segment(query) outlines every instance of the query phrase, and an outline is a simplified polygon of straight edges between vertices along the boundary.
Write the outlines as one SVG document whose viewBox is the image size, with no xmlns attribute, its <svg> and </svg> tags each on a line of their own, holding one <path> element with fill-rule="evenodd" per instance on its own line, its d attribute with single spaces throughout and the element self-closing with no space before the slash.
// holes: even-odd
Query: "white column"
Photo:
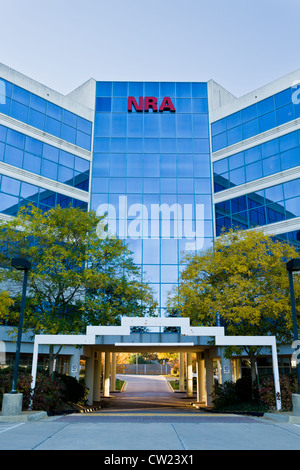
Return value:
<svg viewBox="0 0 300 470">
<path fill-rule="evenodd" d="M 179 391 L 182 392 L 185 390 L 185 374 L 184 353 L 179 353 Z"/>
<path fill-rule="evenodd" d="M 211 406 L 212 404 L 212 399 L 211 395 L 213 391 L 213 360 L 209 355 L 209 350 L 206 350 L 204 354 L 205 360 L 206 381 L 206 402 L 207 406 Z"/>
<path fill-rule="evenodd" d="M 197 376 L 197 402 L 200 403 L 206 402 L 205 397 L 205 373 L 203 355 L 202 353 L 198 352 L 197 354 L 196 352 L 197 360 L 196 358 Z"/>
<path fill-rule="evenodd" d="M 187 392 L 186 396 L 189 397 L 193 397 L 193 379 L 192 360 L 192 355 L 191 353 L 187 353 Z"/>
<path fill-rule="evenodd" d="M 281 396 L 280 385 L 279 374 L 278 359 L 277 355 L 276 340 L 274 336 L 274 340 L 272 346 L 272 352 L 273 370 L 274 380 L 276 399 L 276 407 L 277 411 L 280 411 L 282 406 L 281 401 Z"/>
<path fill-rule="evenodd" d="M 94 368 L 94 378 L 93 397 L 93 401 L 95 401 L 99 402 L 100 400 L 100 383 L 101 377 L 100 373 L 101 371 L 101 367 L 98 353 L 95 353 Z"/>
<path fill-rule="evenodd" d="M 69 374 L 71 376 L 79 380 L 80 364 L 81 349 L 74 347 L 74 351 L 72 356 L 70 357 Z"/>
<path fill-rule="evenodd" d="M 104 359 L 104 372 L 103 391 L 103 396 L 105 397 L 109 397 L 110 395 L 110 352 L 105 352 Z"/>
<path fill-rule="evenodd" d="M 91 405 L 93 404 L 94 383 L 94 353 L 92 350 L 91 355 L 91 356 L 86 358 L 85 373 L 85 381 L 86 385 L 89 390 L 88 397 L 88 404 Z"/>
<path fill-rule="evenodd" d="M 116 353 L 111 353 L 111 376 L 110 391 L 112 392 L 116 391 Z"/>
<path fill-rule="evenodd" d="M 232 366 L 230 357 L 228 360 L 225 356 L 225 348 L 221 348 L 221 366 L 222 380 L 222 384 L 224 384 L 226 382 L 232 382 Z"/>
</svg>

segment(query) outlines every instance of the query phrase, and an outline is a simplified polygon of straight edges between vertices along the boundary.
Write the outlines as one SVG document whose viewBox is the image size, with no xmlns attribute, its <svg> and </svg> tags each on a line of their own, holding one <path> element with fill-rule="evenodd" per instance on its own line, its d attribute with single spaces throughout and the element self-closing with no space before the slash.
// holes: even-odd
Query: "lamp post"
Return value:
<svg viewBox="0 0 300 470">
<path fill-rule="evenodd" d="M 21 258 L 13 258 L 11 264 L 15 269 L 19 270 L 24 271 L 23 288 L 21 304 L 19 322 L 17 342 L 14 369 L 13 380 L 11 394 L 17 394 L 17 384 L 18 372 L 20 356 L 21 343 L 23 323 L 24 315 L 26 294 L 28 277 L 28 273 L 31 268 L 31 263 L 27 259 Z"/>
<path fill-rule="evenodd" d="M 293 259 L 286 263 L 286 267 L 288 272 L 289 278 L 290 293 L 291 303 L 292 315 L 293 329 L 294 341 L 298 341 L 298 331 L 296 314 L 295 301 L 294 291 L 293 278 L 293 272 L 295 272 L 300 271 L 300 258 L 298 259 Z M 297 363 L 297 367 L 298 389 L 298 394 L 300 394 L 300 363 L 298 360 Z M 299 345 L 297 343 L 297 349 L 299 349 Z"/>
</svg>

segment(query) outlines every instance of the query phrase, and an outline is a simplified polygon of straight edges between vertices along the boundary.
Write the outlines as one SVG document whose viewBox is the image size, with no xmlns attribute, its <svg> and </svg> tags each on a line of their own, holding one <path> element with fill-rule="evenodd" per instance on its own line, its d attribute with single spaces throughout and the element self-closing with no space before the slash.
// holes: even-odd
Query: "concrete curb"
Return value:
<svg viewBox="0 0 300 470">
<path fill-rule="evenodd" d="M 4 416 L 0 415 L 0 422 L 21 422 L 36 421 L 44 418 L 48 416 L 46 411 L 25 411 L 18 415 L 12 415 Z"/>
</svg>

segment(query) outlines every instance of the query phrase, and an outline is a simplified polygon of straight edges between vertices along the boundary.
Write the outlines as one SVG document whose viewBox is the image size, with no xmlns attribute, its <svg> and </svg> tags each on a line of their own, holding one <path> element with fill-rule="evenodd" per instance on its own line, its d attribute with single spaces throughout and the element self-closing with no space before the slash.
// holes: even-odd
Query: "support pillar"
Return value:
<svg viewBox="0 0 300 470">
<path fill-rule="evenodd" d="M 204 354 L 205 361 L 206 381 L 206 405 L 211 407 L 212 403 L 212 397 L 214 381 L 213 372 L 214 374 L 213 367 L 213 360 L 209 355 L 209 350 L 206 350 Z"/>
<path fill-rule="evenodd" d="M 105 352 L 104 359 L 104 372 L 103 391 L 103 396 L 105 397 L 109 397 L 110 395 L 110 370 L 111 366 L 110 361 L 111 360 L 109 352 Z"/>
<path fill-rule="evenodd" d="M 101 371 L 101 363 L 100 365 L 101 359 L 101 355 L 99 361 L 99 353 L 95 353 L 94 368 L 94 380 L 93 397 L 93 401 L 99 402 L 100 400 L 100 389 Z"/>
<path fill-rule="evenodd" d="M 193 379 L 192 360 L 192 355 L 191 353 L 187 353 L 187 392 L 186 396 L 190 398 L 194 397 L 193 396 Z"/>
<path fill-rule="evenodd" d="M 74 352 L 72 356 L 70 357 L 69 374 L 71 376 L 79 380 L 80 364 L 81 349 L 77 348 L 74 347 Z"/>
<path fill-rule="evenodd" d="M 179 390 L 180 392 L 184 392 L 185 388 L 185 368 L 184 353 L 179 353 Z"/>
<path fill-rule="evenodd" d="M 225 349 L 223 348 L 221 348 L 221 366 L 222 384 L 223 384 L 226 382 L 232 382 L 232 368 L 231 359 L 229 358 L 230 359 L 225 358 Z"/>
<path fill-rule="evenodd" d="M 111 392 L 115 392 L 116 390 L 116 353 L 111 353 L 111 377 L 110 390 Z"/>
<path fill-rule="evenodd" d="M 205 372 L 203 354 L 198 352 L 196 355 L 197 378 L 197 402 L 200 403 L 204 403 L 206 402 L 205 389 Z"/>
<path fill-rule="evenodd" d="M 88 404 L 91 405 L 93 404 L 94 384 L 94 354 L 92 350 L 91 356 L 86 358 L 85 373 L 85 381 L 86 385 L 89 390 L 88 397 Z"/>
</svg>

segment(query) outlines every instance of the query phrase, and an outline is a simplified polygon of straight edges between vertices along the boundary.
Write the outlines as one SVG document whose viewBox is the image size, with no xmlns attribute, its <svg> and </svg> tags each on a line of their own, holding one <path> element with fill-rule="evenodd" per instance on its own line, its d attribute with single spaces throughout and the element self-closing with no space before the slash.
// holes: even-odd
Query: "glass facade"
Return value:
<svg viewBox="0 0 300 470">
<path fill-rule="evenodd" d="M 276 236 L 300 247 L 300 229 L 284 233 L 285 221 L 293 220 L 296 227 L 300 212 L 300 120 L 300 86 L 286 87 L 274 95 L 259 101 L 253 98 L 253 104 L 209 124 L 209 84 L 202 82 L 96 82 L 95 113 L 93 122 L 86 119 L 7 80 L 0 79 L 0 168 L 0 213 L 15 216 L 20 207 L 31 203 L 45 211 L 57 205 L 89 208 L 106 217 L 106 233 L 121 238 L 133 253 L 134 261 L 141 267 L 143 280 L 149 282 L 155 293 L 160 315 L 164 314 L 168 293 L 178 282 L 180 271 L 185 267 L 180 262 L 184 253 L 203 250 L 212 245 L 214 237 L 232 227 L 246 229 L 278 223 L 283 224 Z M 287 135 L 264 135 L 264 144 L 247 142 L 247 150 L 238 151 L 239 145 L 224 159 L 210 154 L 235 144 L 242 144 L 248 139 L 286 123 L 290 125 L 280 130 Z M 85 201 L 73 197 L 75 187 L 85 191 L 86 197 L 77 196 Z M 60 104 L 66 99 L 66 107 L 70 107 L 70 97 L 61 97 Z M 67 142 L 78 146 L 73 152 L 68 150 Z M 45 133 L 34 133 L 25 123 Z M 38 181 L 37 175 L 47 178 L 46 190 L 43 178 Z M 251 189 L 247 191 L 245 183 L 251 183 Z M 57 189 L 64 185 L 63 195 Z M 276 183 L 272 184 L 272 176 L 276 177 Z M 89 103 L 86 110 L 91 109 L 93 105 Z M 237 100 L 232 100 L 236 110 Z"/>
<path fill-rule="evenodd" d="M 212 139 L 212 151 L 214 152 L 229 146 L 286 123 L 300 117 L 300 108 L 298 99 L 299 91 L 296 87 L 291 87 L 256 103 L 213 123 L 211 127 Z"/>
<path fill-rule="evenodd" d="M 97 82 L 91 198 L 91 208 L 101 213 L 107 213 L 109 230 L 124 239 L 134 254 L 134 259 L 142 268 L 144 279 L 149 281 L 156 294 L 159 305 L 164 308 L 168 292 L 178 281 L 181 254 L 182 250 L 192 250 L 206 248 L 212 241 L 213 236 L 211 172 L 209 139 L 207 83 L 111 82 Z M 152 107 L 147 113 L 144 108 L 139 111 L 133 106 L 132 111 L 128 113 L 128 99 L 132 95 L 138 104 L 148 101 L 146 97 L 156 98 L 158 109 L 165 97 L 170 98 L 176 111 L 155 112 Z"/>
<path fill-rule="evenodd" d="M 215 205 L 217 234 L 220 235 L 223 227 L 240 227 L 244 229 L 260 226 L 294 218 L 300 216 L 300 178 L 281 184 L 276 185 L 268 188 L 224 201 Z"/>
<path fill-rule="evenodd" d="M 0 79 L 0 112 L 13 118 L 36 128 L 87 150 L 91 150 L 92 122 L 89 121 L 79 116 L 16 85 L 4 79 Z"/>
<path fill-rule="evenodd" d="M 0 175 L 0 212 L 7 215 L 16 216 L 20 207 L 32 204 L 44 211 L 47 211 L 57 205 L 64 207 L 80 207 L 87 210 L 88 206 L 87 203 L 53 191 L 39 187 L 35 185 L 24 182 L 20 180 L 3 175 Z"/>
<path fill-rule="evenodd" d="M 83 190 L 89 191 L 89 180 L 90 162 L 87 160 L 28 136 L 24 134 L 0 125 L 0 161 L 28 171 Z"/>
<path fill-rule="evenodd" d="M 300 131 L 295 131 L 281 137 L 270 140 L 261 145 L 255 146 L 245 151 L 240 152 L 218 161 L 213 164 L 214 178 L 214 191 L 217 192 L 236 186 L 295 167 L 300 166 Z"/>
</svg>

